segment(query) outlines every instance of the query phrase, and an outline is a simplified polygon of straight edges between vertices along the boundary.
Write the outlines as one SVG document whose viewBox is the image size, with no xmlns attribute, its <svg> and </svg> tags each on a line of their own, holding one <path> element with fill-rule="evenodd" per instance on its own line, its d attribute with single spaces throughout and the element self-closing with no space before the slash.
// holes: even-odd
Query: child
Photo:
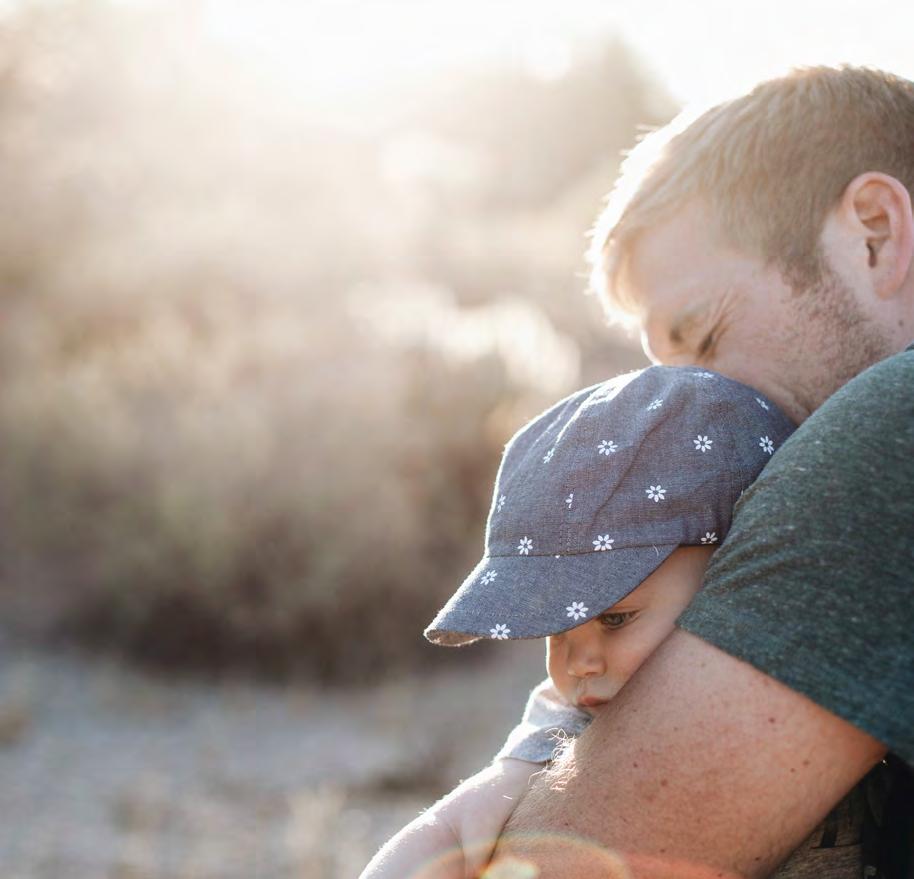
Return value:
<svg viewBox="0 0 914 879">
<path fill-rule="evenodd" d="M 489 859 L 499 834 L 534 773 L 550 760 L 557 738 L 578 735 L 674 627 L 675 620 L 699 588 L 710 553 L 729 528 L 734 504 L 795 426 L 768 400 L 742 384 L 705 370 L 657 366 L 588 388 L 567 397 L 521 429 L 505 448 L 488 521 L 484 557 L 424 632 L 433 643 L 455 646 L 481 639 L 546 638 L 548 679 L 532 693 L 523 719 L 490 766 L 466 781 L 392 838 L 367 866 L 360 879 L 460 879 L 477 876 Z"/>
</svg>

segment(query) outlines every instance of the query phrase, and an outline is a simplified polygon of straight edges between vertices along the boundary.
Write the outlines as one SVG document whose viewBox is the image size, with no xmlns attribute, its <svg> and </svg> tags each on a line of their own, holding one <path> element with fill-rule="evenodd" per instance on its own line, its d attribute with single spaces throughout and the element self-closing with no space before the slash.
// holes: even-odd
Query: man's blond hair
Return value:
<svg viewBox="0 0 914 879">
<path fill-rule="evenodd" d="M 849 182 L 862 173 L 876 171 L 891 175 L 914 194 L 914 83 L 883 71 L 856 67 L 815 67 L 794 70 L 784 77 L 763 82 L 746 95 L 715 106 L 690 122 L 684 115 L 644 138 L 628 155 L 606 205 L 590 232 L 591 285 L 612 317 L 633 310 L 619 279 L 632 244 L 641 231 L 668 218 L 691 201 L 700 200 L 708 207 L 715 236 L 720 241 L 777 267 L 794 289 L 800 290 L 821 279 L 822 269 L 819 239 L 827 213 L 837 204 Z"/>
</svg>

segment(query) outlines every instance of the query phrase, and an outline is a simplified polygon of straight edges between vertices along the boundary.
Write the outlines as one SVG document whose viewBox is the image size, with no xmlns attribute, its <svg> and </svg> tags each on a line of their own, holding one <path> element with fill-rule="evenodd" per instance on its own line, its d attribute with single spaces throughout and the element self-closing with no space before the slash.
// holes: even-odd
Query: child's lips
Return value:
<svg viewBox="0 0 914 879">
<path fill-rule="evenodd" d="M 579 708 L 590 709 L 608 704 L 609 700 L 596 698 L 597 697 L 583 697 L 577 700 L 577 705 Z"/>
</svg>

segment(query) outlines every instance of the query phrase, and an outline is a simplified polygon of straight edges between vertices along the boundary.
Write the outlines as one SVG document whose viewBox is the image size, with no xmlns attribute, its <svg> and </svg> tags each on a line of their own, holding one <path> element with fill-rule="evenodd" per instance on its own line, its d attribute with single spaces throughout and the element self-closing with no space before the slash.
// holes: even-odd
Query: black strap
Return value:
<svg viewBox="0 0 914 879">
<path fill-rule="evenodd" d="M 885 760 L 891 772 L 891 785 L 886 803 L 882 850 L 883 856 L 882 867 L 887 879 L 914 879 L 914 770 L 895 755 L 889 754 Z"/>
<path fill-rule="evenodd" d="M 863 879 L 914 879 L 914 771 L 894 754 L 888 754 L 884 761 L 866 777 L 867 806 L 865 810 L 862 833 L 863 861 Z"/>
</svg>

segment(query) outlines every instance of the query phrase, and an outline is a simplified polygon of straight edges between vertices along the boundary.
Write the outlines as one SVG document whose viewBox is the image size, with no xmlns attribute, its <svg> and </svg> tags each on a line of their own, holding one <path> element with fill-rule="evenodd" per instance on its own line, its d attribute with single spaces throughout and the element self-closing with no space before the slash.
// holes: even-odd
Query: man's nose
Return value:
<svg viewBox="0 0 914 879">
<path fill-rule="evenodd" d="M 573 677 L 582 678 L 603 675 L 607 671 L 603 652 L 599 643 L 599 633 L 595 636 L 580 633 L 572 637 L 568 646 L 567 671 Z"/>
</svg>

